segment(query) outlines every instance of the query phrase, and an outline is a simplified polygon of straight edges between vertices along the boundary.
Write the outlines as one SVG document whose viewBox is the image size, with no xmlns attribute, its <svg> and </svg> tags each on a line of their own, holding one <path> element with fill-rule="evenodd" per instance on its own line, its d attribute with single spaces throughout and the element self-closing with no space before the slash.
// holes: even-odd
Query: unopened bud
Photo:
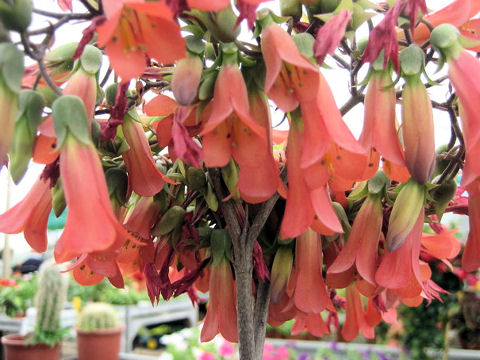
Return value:
<svg viewBox="0 0 480 360">
<path fill-rule="evenodd" d="M 20 114 L 15 123 L 15 129 L 9 154 L 9 170 L 15 184 L 18 184 L 23 177 L 27 169 L 28 164 L 32 156 L 38 125 L 42 120 L 41 116 L 43 111 L 44 103 L 42 96 L 37 92 L 30 90 L 24 90 L 19 97 L 19 104 Z"/>
<path fill-rule="evenodd" d="M 189 167 L 187 170 L 186 179 L 186 183 L 189 188 L 193 190 L 199 191 L 203 191 L 205 189 L 206 183 L 206 179 L 205 174 L 203 170 L 193 167 Z"/>
<path fill-rule="evenodd" d="M 184 219 L 185 211 L 182 207 L 175 205 L 168 210 L 154 228 L 153 232 L 156 236 L 160 236 L 165 235 L 169 233 L 182 226 Z"/>
<path fill-rule="evenodd" d="M 280 0 L 280 4 L 281 14 L 283 16 L 290 16 L 292 17 L 294 21 L 299 21 L 302 15 L 302 4 L 300 1 L 296 0 Z"/>
<path fill-rule="evenodd" d="M 413 228 L 423 207 L 425 196 L 425 187 L 412 179 L 410 179 L 400 191 L 396 199 L 390 216 L 387 236 L 386 239 L 387 246 L 389 251 L 392 252 L 401 246 Z"/>
<path fill-rule="evenodd" d="M 178 104 L 185 106 L 189 105 L 195 99 L 202 74 L 203 66 L 201 59 L 195 56 L 196 57 L 189 57 L 179 60 L 174 71 L 171 86 L 175 98 Z"/>
<path fill-rule="evenodd" d="M 0 1 L 0 20 L 4 25 L 6 29 L 22 32 L 26 30 L 30 24 L 32 19 L 32 15 L 33 5 L 31 0 L 11 0 L 7 1 Z"/>
<path fill-rule="evenodd" d="M 293 265 L 293 255 L 291 246 L 281 246 L 276 252 L 271 272 L 271 295 L 273 304 L 278 304 L 282 297 L 286 289 L 289 279 Z"/>
</svg>

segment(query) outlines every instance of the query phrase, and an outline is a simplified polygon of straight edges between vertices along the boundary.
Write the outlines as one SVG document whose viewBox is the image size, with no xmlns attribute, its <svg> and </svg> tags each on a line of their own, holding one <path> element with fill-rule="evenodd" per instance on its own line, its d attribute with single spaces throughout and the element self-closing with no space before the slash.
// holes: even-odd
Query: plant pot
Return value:
<svg viewBox="0 0 480 360">
<path fill-rule="evenodd" d="M 53 347 L 51 347 L 45 344 L 27 345 L 25 343 L 25 336 L 17 334 L 9 334 L 11 335 L 6 335 L 1 338 L 2 344 L 3 344 L 5 360 L 30 360 L 34 359 L 49 360 L 60 360 L 60 343 Z"/>
<path fill-rule="evenodd" d="M 121 339 L 121 335 L 124 329 L 124 327 L 113 329 L 107 329 L 92 331 L 87 331 L 76 329 L 77 333 L 77 338 L 78 360 L 118 360 L 119 356 Z"/>
</svg>

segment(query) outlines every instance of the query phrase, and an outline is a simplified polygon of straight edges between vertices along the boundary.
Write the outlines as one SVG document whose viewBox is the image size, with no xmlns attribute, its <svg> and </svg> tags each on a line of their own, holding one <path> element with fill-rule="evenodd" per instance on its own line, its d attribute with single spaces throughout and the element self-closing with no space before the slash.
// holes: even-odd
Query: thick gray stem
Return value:
<svg viewBox="0 0 480 360">
<path fill-rule="evenodd" d="M 256 297 L 256 302 L 254 311 L 255 351 L 255 356 L 257 360 L 261 360 L 262 358 L 265 339 L 267 321 L 268 311 L 270 299 L 270 283 L 267 279 L 264 283 L 260 283 L 257 290 Z"/>
<path fill-rule="evenodd" d="M 246 264 L 238 264 L 235 270 L 236 278 L 237 300 L 237 320 L 239 344 L 239 352 L 241 360 L 258 360 L 255 356 L 254 320 L 254 314 L 253 299 L 251 290 L 252 278 L 252 268 L 248 269 L 243 266 Z"/>
</svg>

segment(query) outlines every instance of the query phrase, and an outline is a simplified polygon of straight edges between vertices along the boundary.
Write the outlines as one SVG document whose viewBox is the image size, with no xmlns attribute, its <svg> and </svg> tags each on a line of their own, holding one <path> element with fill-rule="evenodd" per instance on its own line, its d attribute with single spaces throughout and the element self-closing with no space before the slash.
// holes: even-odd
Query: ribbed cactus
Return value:
<svg viewBox="0 0 480 360">
<path fill-rule="evenodd" d="M 38 291 L 35 298 L 36 314 L 36 319 L 35 332 L 33 337 L 35 343 L 46 343 L 52 346 L 62 340 L 64 332 L 60 326 L 60 314 L 64 306 L 67 295 L 68 282 L 66 276 L 60 272 L 58 266 L 50 263 L 44 263 L 40 269 L 38 281 Z"/>
<path fill-rule="evenodd" d="M 118 316 L 114 307 L 107 303 L 102 303 L 99 302 L 95 303 L 91 303 L 85 306 L 85 307 L 79 314 L 77 318 L 77 328 L 81 330 L 88 331 L 93 331 L 101 329 L 110 329 L 119 327 L 119 323 Z"/>
</svg>

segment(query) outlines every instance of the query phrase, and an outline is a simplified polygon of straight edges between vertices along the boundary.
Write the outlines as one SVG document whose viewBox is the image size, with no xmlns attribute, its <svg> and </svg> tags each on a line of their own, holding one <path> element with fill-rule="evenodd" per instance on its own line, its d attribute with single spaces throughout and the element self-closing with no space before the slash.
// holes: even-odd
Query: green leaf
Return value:
<svg viewBox="0 0 480 360">
<path fill-rule="evenodd" d="M 100 68 L 102 60 L 102 53 L 99 49 L 92 45 L 86 45 L 82 54 L 80 58 L 81 65 L 83 69 L 86 72 L 90 74 L 96 74 Z"/>
<path fill-rule="evenodd" d="M 194 54 L 198 55 L 202 55 L 204 53 L 205 49 L 205 43 L 201 38 L 191 35 L 185 37 L 186 45 L 187 45 L 187 49 Z"/>
<path fill-rule="evenodd" d="M 367 21 L 377 14 L 374 13 L 365 11 L 364 10 L 361 6 L 356 3 L 353 6 L 352 27 L 352 28 L 356 30 L 359 27 L 366 21 Z"/>
<path fill-rule="evenodd" d="M 19 93 L 21 88 L 21 84 L 24 73 L 24 57 L 23 53 L 14 45 L 9 43 L 0 43 L 0 66 L 1 76 L 10 90 L 15 93 Z"/>
<path fill-rule="evenodd" d="M 352 12 L 354 4 L 353 4 L 352 0 L 342 0 L 338 6 L 336 8 L 333 13 L 335 14 L 339 14 L 341 10 L 345 9 Z"/>
<path fill-rule="evenodd" d="M 307 33 L 299 33 L 301 34 L 296 34 L 293 38 L 298 49 L 301 54 L 308 58 L 314 57 L 313 56 L 314 52 L 313 51 L 313 47 L 315 40 L 315 39 L 311 34 Z"/>
<path fill-rule="evenodd" d="M 372 9 L 381 11 L 383 8 L 377 4 L 368 0 L 357 0 L 356 4 L 360 5 L 362 8 L 367 9 Z"/>
<path fill-rule="evenodd" d="M 69 132 L 79 141 L 85 144 L 90 144 L 91 142 L 89 129 L 89 125 L 85 108 L 83 102 L 78 96 L 70 95 L 64 95 L 55 100 L 52 106 L 52 113 L 55 131 L 57 136 L 58 147 L 61 147 Z"/>
</svg>

